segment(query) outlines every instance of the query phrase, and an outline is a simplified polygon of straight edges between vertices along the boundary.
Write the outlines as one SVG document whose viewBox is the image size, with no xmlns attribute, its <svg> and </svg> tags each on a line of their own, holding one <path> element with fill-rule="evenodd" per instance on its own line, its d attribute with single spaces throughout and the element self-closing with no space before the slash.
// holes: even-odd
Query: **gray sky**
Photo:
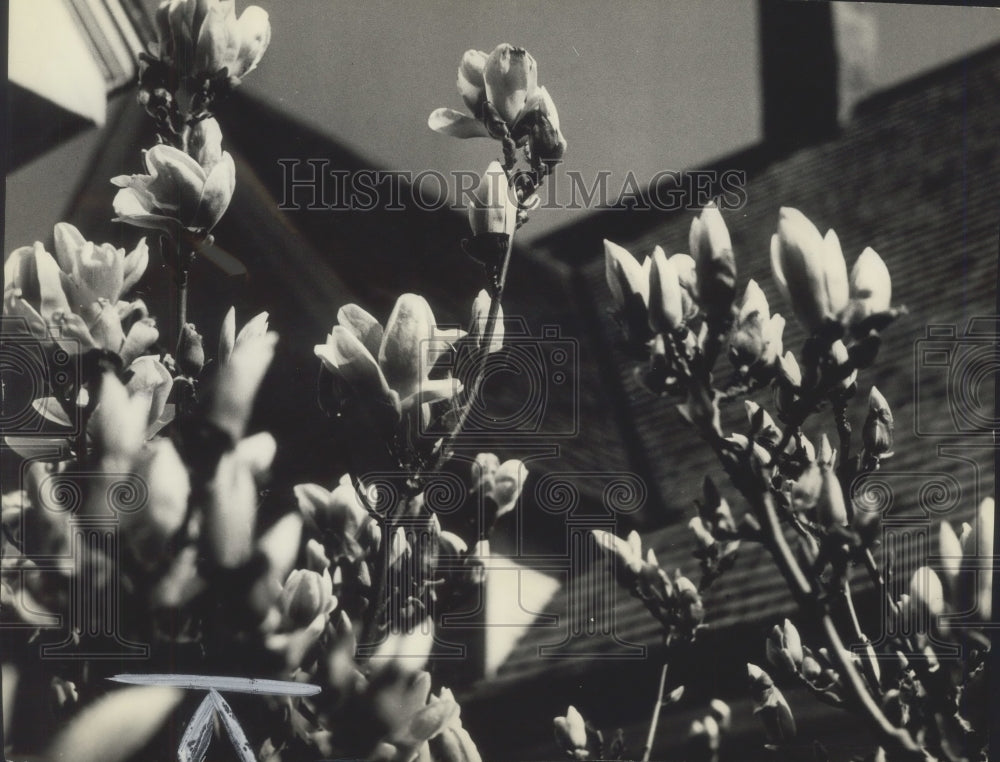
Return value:
<svg viewBox="0 0 1000 762">
<path fill-rule="evenodd" d="M 437 106 L 464 108 L 455 88 L 457 63 L 470 46 L 488 51 L 502 41 L 526 47 L 538 61 L 539 78 L 555 99 L 569 147 L 564 166 L 591 178 L 602 168 L 614 173 L 608 187 L 619 190 L 629 169 L 644 183 L 660 170 L 680 170 L 760 140 L 757 14 L 754 0 L 611 2 L 607 0 L 485 2 L 347 2 L 339 0 L 257 0 L 272 14 L 272 45 L 260 69 L 246 81 L 251 90 L 337 137 L 378 166 L 402 170 L 483 170 L 499 146 L 490 140 L 461 141 L 434 134 L 425 126 L 428 113 Z M 1000 10 L 869 4 L 876 14 L 880 47 L 874 78 L 877 85 L 889 84 L 1000 38 Z M 578 211 L 546 210 L 537 213 L 523 232 L 529 237 L 571 221 Z"/>
<path fill-rule="evenodd" d="M 273 43 L 259 68 L 244 83 L 253 93 L 294 114 L 355 150 L 377 167 L 401 170 L 481 171 L 497 152 L 497 144 L 486 140 L 461 141 L 434 134 L 425 126 L 428 113 L 437 106 L 463 108 L 455 87 L 457 63 L 467 47 L 489 50 L 504 41 L 528 47 L 539 63 L 539 78 L 555 98 L 569 146 L 565 166 L 592 177 L 605 168 L 613 173 L 609 187 L 618 188 L 630 169 L 643 182 L 660 170 L 682 170 L 758 141 L 760 134 L 756 4 L 751 0 L 613 2 L 609 0 L 519 0 L 503 2 L 389 2 L 385 0 L 256 0 L 272 15 Z M 871 4 L 877 18 L 880 49 L 874 80 L 886 86 L 1000 38 L 1000 11 L 995 9 Z M 90 131 L 7 178 L 8 202 L 5 252 L 43 236 L 58 219 L 76 183 L 71 168 L 86 166 L 81 158 L 94 148 L 96 131 Z M 534 215 L 522 238 L 528 238 L 569 223 L 582 211 L 542 210 Z"/>
</svg>

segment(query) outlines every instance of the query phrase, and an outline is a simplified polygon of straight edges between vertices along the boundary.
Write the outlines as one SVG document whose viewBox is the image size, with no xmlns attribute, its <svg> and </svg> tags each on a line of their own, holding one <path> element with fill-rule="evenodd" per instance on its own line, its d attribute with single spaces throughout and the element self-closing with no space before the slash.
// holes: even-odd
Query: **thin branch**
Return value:
<svg viewBox="0 0 1000 762">
<path fill-rule="evenodd" d="M 664 661 L 661 671 L 656 700 L 654 706 L 647 737 L 643 751 L 642 762 L 649 762 L 658 725 L 660 713 L 664 702 L 664 695 L 669 664 L 667 661 Z"/>
<path fill-rule="evenodd" d="M 490 306 L 480 345 L 482 356 L 461 413 L 452 429 L 439 447 L 431 471 L 437 471 L 442 465 L 465 426 L 478 399 L 485 377 L 490 354 L 490 347 L 496 332 L 496 327 L 512 254 L 514 238 L 512 234 L 508 239 L 506 250 L 499 268 L 492 275 Z"/>
<path fill-rule="evenodd" d="M 807 612 L 812 612 L 820 622 L 835 668 L 842 678 L 854 704 L 879 739 L 881 745 L 901 759 L 925 760 L 925 755 L 906 729 L 893 726 L 876 703 L 852 660 L 848 658 L 842 641 L 830 614 L 819 599 L 814 588 L 799 566 L 783 534 L 773 501 L 769 493 L 764 493 L 757 508 L 763 514 L 760 518 L 764 526 L 766 542 L 779 569 L 785 577 L 798 604 Z"/>
</svg>

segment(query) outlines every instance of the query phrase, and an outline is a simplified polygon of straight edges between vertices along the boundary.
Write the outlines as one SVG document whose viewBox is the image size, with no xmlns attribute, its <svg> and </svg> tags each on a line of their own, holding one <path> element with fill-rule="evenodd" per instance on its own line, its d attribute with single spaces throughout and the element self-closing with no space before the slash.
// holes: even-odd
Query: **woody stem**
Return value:
<svg viewBox="0 0 1000 762">
<path fill-rule="evenodd" d="M 660 713 L 664 702 L 664 695 L 669 663 L 664 661 L 661 670 L 659 685 L 647 736 L 643 751 L 642 762 L 649 762 L 658 725 Z"/>
<path fill-rule="evenodd" d="M 440 466 L 466 425 L 473 408 L 477 402 L 486 373 L 490 352 L 490 346 L 496 332 L 496 326 L 511 259 L 513 244 L 513 235 L 510 234 L 502 261 L 491 273 L 490 293 L 491 299 L 481 344 L 481 357 L 465 403 L 457 421 L 439 450 L 436 466 Z"/>
<path fill-rule="evenodd" d="M 179 353 L 184 327 L 187 323 L 187 314 L 190 266 L 196 254 L 192 251 L 185 256 L 178 253 L 175 271 L 176 297 L 177 324 L 176 333 L 176 343 L 175 348 Z"/>
</svg>

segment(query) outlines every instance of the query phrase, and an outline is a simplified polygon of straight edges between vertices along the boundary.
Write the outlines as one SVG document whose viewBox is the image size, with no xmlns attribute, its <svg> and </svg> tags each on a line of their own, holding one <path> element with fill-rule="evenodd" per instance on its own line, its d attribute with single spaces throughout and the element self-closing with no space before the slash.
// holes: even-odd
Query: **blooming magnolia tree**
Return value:
<svg viewBox="0 0 1000 762">
<path fill-rule="evenodd" d="M 960 537 L 946 521 L 940 525 L 941 574 L 925 566 L 914 571 L 908 593 L 895 600 L 875 554 L 882 518 L 852 499 L 849 485 L 893 455 L 893 419 L 889 403 L 874 385 L 869 389 L 860 450 L 856 452 L 847 410 L 859 387 L 859 373 L 876 362 L 883 331 L 905 310 L 892 307 L 890 271 L 871 247 L 861 252 L 849 273 L 835 232 L 824 235 L 799 210 L 782 208 L 770 250 L 775 283 L 807 336 L 798 355 L 783 348 L 784 319 L 771 311 L 761 287 L 751 279 L 737 300 L 737 268 L 728 230 L 718 209 L 708 206 L 692 221 L 688 254 L 667 255 L 659 247 L 641 263 L 619 245 L 605 241 L 607 281 L 626 340 L 636 356 L 649 358 L 641 378 L 653 393 L 677 399 L 677 411 L 715 453 L 721 467 L 746 504 L 738 519 L 710 476 L 705 476 L 704 497 L 690 522 L 703 572 L 701 589 L 712 585 L 733 566 L 741 543 L 759 543 L 769 551 L 816 643 L 806 644 L 791 620 L 774 627 L 763 652 L 780 679 L 805 687 L 820 700 L 860 717 L 869 727 L 877 745 L 868 760 L 984 760 L 989 757 L 985 703 L 991 610 L 994 501 L 990 497 L 979 506 L 976 531 L 965 525 Z M 747 664 L 750 696 L 771 748 L 789 755 L 796 730 L 793 713 L 774 679 L 758 665 Z M 892 637 L 876 651 L 855 611 L 848 573 L 852 566 L 863 566 L 890 616 Z M 747 426 L 743 432 L 723 432 L 720 421 L 720 404 L 770 386 L 778 422 L 758 403 L 746 398 Z M 655 558 L 642 565 L 637 539 L 600 536 L 615 561 L 636 573 L 617 580 L 632 589 Z M 836 449 L 825 432 L 815 446 L 803 433 L 804 423 L 829 410 Z M 962 629 L 950 627 L 945 612 L 973 612 L 982 627 Z M 726 385 L 715 384 L 722 354 L 728 354 L 734 372 Z M 693 727 L 692 735 L 715 739 L 724 721 Z M 962 646 L 969 658 L 945 660 L 938 651 L 954 643 Z M 717 741 L 701 746 L 705 758 L 714 758 Z M 665 699 L 662 680 L 656 709 Z"/>
<path fill-rule="evenodd" d="M 403 293 L 384 324 L 356 304 L 333 310 L 329 335 L 317 347 L 320 404 L 353 454 L 349 470 L 323 484 L 271 485 L 293 508 L 271 523 L 260 521 L 263 489 L 277 446 L 269 433 L 248 433 L 254 400 L 276 348 L 266 313 L 239 321 L 233 309 L 207 339 L 186 319 L 190 267 L 230 204 L 237 175 L 213 109 L 259 64 L 271 38 L 269 14 L 253 5 L 237 16 L 233 0 L 166 0 L 156 13 L 157 41 L 142 59 L 138 99 L 155 123 L 157 142 L 142 153 L 143 173 L 113 177 L 116 220 L 144 230 L 172 274 L 178 323 L 163 327 L 128 293 L 141 279 L 152 256 L 145 237 L 129 252 L 89 241 L 75 226 L 57 224 L 54 256 L 40 242 L 14 251 L 5 263 L 4 313 L 53 365 L 70 352 L 79 360 L 80 376 L 49 374 L 33 405 L 53 428 L 58 454 L 43 458 L 26 450 L 24 489 L 4 494 L 2 615 L 14 647 L 4 650 L 5 703 L 17 710 L 48 690 L 54 724 L 37 734 L 14 734 L 12 749 L 51 758 L 107 760 L 175 755 L 161 729 L 183 696 L 173 687 L 116 688 L 109 680 L 122 667 L 95 655 L 101 633 L 132 655 L 147 656 L 142 670 L 200 675 L 229 674 L 307 683 L 319 691 L 264 698 L 239 710 L 249 731 L 227 717 L 223 723 L 242 759 L 480 760 L 452 693 L 424 671 L 439 618 L 482 586 L 490 533 L 497 519 L 515 508 L 527 473 L 523 463 L 483 453 L 463 465 L 450 462 L 481 387 L 487 355 L 503 346 L 502 296 L 511 257 L 513 236 L 566 146 L 551 97 L 538 85 L 535 60 L 523 49 L 501 44 L 490 54 L 469 52 L 460 63 L 460 90 L 479 121 L 465 132 L 499 140 L 503 159 L 490 164 L 469 206 L 469 252 L 485 264 L 484 290 L 472 296 L 469 330 L 441 329 L 424 297 Z M 446 466 L 465 475 L 460 505 L 476 528 L 467 536 L 441 530 L 431 495 Z M 203 759 L 212 733 L 199 708 L 180 740 L 179 759 Z M 91 625 L 72 619 L 82 601 L 119 595 L 118 620 Z M 116 543 L 90 542 L 80 526 L 109 507 L 118 512 Z M 38 555 L 73 558 L 58 574 L 42 573 Z M 73 634 L 66 643 L 52 627 L 61 615 Z M 38 660 L 39 649 L 56 647 L 63 660 Z M 234 711 L 214 693 L 207 710 Z"/>
<path fill-rule="evenodd" d="M 567 151 L 556 107 L 528 51 L 508 44 L 462 55 L 456 84 L 469 113 L 441 107 L 427 119 L 433 131 L 459 138 L 486 138 L 500 144 L 469 204 L 467 252 L 484 266 L 483 289 L 473 296 L 467 330 L 440 327 L 426 298 L 402 293 L 384 322 L 355 303 L 331 309 L 329 335 L 316 346 L 319 403 L 351 455 L 349 468 L 320 484 L 268 485 L 289 507 L 269 522 L 260 510 L 277 444 L 270 434 L 251 430 L 254 401 L 279 341 L 264 312 L 248 318 L 232 311 L 202 335 L 187 319 L 190 266 L 231 204 L 237 173 L 213 109 L 261 63 L 272 33 L 268 13 L 253 5 L 237 16 L 234 0 L 164 0 L 156 13 L 157 40 L 142 58 L 138 99 L 155 124 L 157 141 L 135 159 L 141 173 L 113 177 L 116 220 L 146 232 L 131 251 L 91 242 L 72 224 L 55 225 L 53 254 L 40 243 L 14 250 L 5 262 L 4 317 L 50 366 L 32 404 L 54 433 L 43 456 L 8 437 L 25 457 L 22 488 L 3 493 L 2 586 L 4 725 L 12 756 L 78 760 L 203 759 L 215 730 L 201 708 L 172 735 L 169 724 L 185 695 L 171 684 L 119 688 L 121 662 L 102 647 L 137 656 L 147 672 L 242 676 L 316 687 L 234 703 L 242 721 L 217 693 L 208 700 L 242 760 L 363 759 L 373 762 L 474 762 L 482 759 L 452 692 L 426 669 L 440 618 L 479 592 L 496 520 L 515 509 L 527 474 L 524 463 L 485 453 L 462 462 L 456 450 L 483 386 L 488 357 L 503 346 L 503 299 L 516 233 L 538 202 L 537 192 Z M 799 212 L 784 209 L 771 247 L 775 278 L 809 337 L 798 358 L 782 346 L 783 323 L 752 280 L 737 303 L 736 263 L 721 215 L 710 206 L 692 223 L 690 255 L 656 251 L 641 264 L 621 247 L 607 243 L 608 284 L 630 347 L 649 358 L 645 381 L 654 393 L 677 396 L 681 413 L 712 449 L 748 507 L 738 519 L 709 477 L 692 528 L 699 542 L 701 588 L 679 572 L 668 574 L 637 535 L 596 534 L 617 579 L 655 617 L 667 648 L 642 757 L 649 760 L 662 708 L 682 701 L 683 687 L 668 688 L 669 657 L 704 629 L 701 591 L 732 568 L 741 542 L 760 542 L 770 550 L 802 613 L 824 640 L 809 647 L 789 620 L 769 637 L 765 654 L 775 669 L 826 701 L 867 719 L 886 759 L 986 759 L 982 706 L 988 633 L 926 627 L 891 647 L 895 661 L 879 660 L 854 614 L 845 570 L 859 562 L 888 596 L 872 549 L 878 520 L 853 507 L 844 488 L 892 454 L 892 416 L 887 401 L 872 387 L 860 453 L 853 455 L 846 413 L 860 371 L 876 360 L 880 332 L 894 320 L 888 270 L 870 248 L 860 255 L 849 277 L 835 235 L 822 236 Z M 979 532 L 940 527 L 945 568 L 917 570 L 908 596 L 889 602 L 896 617 L 926 622 L 919 614 L 968 609 L 974 600 L 989 618 L 990 577 L 960 559 L 991 557 L 992 500 L 981 506 Z M 569 759 L 633 759 L 640 744 L 619 731 L 608 740 L 571 706 L 554 721 L 555 747 Z M 796 731 L 790 708 L 769 674 L 751 663 L 748 673 L 754 705 L 772 745 L 781 750 Z M 162 326 L 131 293 L 156 255 L 172 272 L 177 324 Z M 715 700 L 690 727 L 686 760 L 719 760 L 731 719 L 729 706 Z M 747 432 L 726 435 L 720 427 L 720 401 L 771 385 L 781 427 L 749 401 Z M 442 478 L 460 475 L 458 531 L 444 531 L 433 507 Z M 825 403 L 833 412 L 839 455 L 825 436 L 813 447 L 800 428 Z M 975 648 L 959 670 L 936 658 L 934 646 L 949 636 Z M 725 389 L 715 388 L 713 371 L 727 347 L 736 375 Z M 94 600 L 112 602 L 95 625 L 81 613 Z M 27 715 L 44 722 L 32 733 L 10 723 Z M 116 518 L 114 534 L 95 534 L 110 509 Z M 70 355 L 80 374 L 57 373 Z"/>
</svg>

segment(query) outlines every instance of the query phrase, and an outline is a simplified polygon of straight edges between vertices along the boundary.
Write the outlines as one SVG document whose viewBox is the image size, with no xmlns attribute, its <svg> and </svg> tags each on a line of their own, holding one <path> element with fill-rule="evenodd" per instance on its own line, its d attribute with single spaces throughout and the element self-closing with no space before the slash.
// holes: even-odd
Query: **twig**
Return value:
<svg viewBox="0 0 1000 762">
<path fill-rule="evenodd" d="M 642 762 L 649 762 L 656 733 L 660 714 L 664 701 L 664 693 L 666 685 L 669 663 L 664 661 L 661 671 L 656 700 L 654 706 L 647 737 L 643 751 Z"/>
<path fill-rule="evenodd" d="M 856 612 L 849 582 L 845 571 L 838 593 L 843 604 L 852 635 L 857 642 L 861 644 L 869 645 L 870 641 L 863 633 Z M 877 695 L 881 696 L 880 682 L 879 677 L 872 662 L 871 655 L 866 653 L 861 658 L 863 670 L 871 688 Z"/>
<path fill-rule="evenodd" d="M 179 351 L 185 325 L 187 324 L 187 312 L 190 264 L 194 257 L 194 252 L 182 259 L 179 255 L 175 276 L 177 291 L 177 328 L 176 332 L 177 342 L 177 350 Z"/>
<path fill-rule="evenodd" d="M 492 275 L 490 308 L 488 312 L 481 342 L 481 359 L 469 391 L 468 397 L 456 423 L 440 446 L 431 471 L 437 471 L 443 463 L 455 442 L 467 423 L 472 410 L 476 403 L 485 379 L 491 344 L 496 331 L 496 325 L 508 272 L 513 248 L 513 234 L 508 239 L 507 246 L 501 264 Z"/>
<path fill-rule="evenodd" d="M 893 726 L 873 698 L 855 664 L 847 657 L 843 643 L 830 614 L 820 600 L 812 584 L 801 570 L 783 534 L 773 501 L 767 492 L 760 496 L 760 503 L 754 506 L 764 527 L 766 544 L 798 603 L 808 613 L 813 613 L 819 621 L 835 667 L 844 681 L 853 703 L 871 727 L 883 747 L 899 759 L 925 760 L 925 755 L 906 729 Z"/>
</svg>

